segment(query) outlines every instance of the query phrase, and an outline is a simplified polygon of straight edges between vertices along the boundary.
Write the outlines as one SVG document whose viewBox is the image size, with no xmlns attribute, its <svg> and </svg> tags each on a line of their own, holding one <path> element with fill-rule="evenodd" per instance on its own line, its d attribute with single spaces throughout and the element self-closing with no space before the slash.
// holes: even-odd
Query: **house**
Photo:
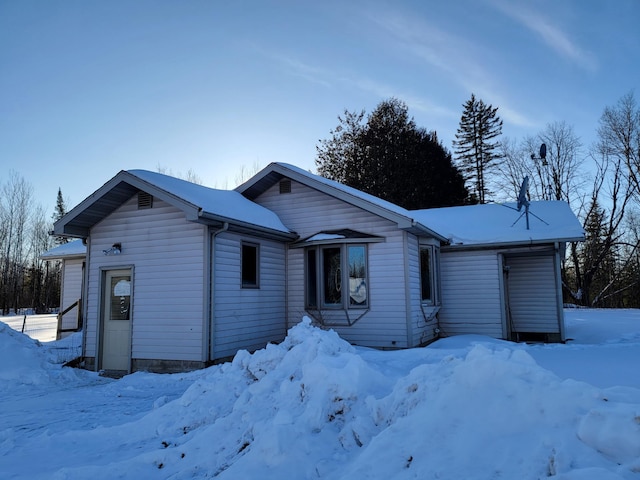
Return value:
<svg viewBox="0 0 640 480">
<path fill-rule="evenodd" d="M 57 246 L 41 254 L 40 258 L 47 261 L 61 261 L 61 283 L 60 310 L 58 316 L 57 339 L 63 338 L 72 332 L 82 329 L 82 310 L 81 310 L 86 248 L 81 239 L 70 242 Z"/>
<path fill-rule="evenodd" d="M 439 327 L 444 336 L 473 333 L 518 341 L 522 340 L 565 341 L 563 314 L 561 268 L 566 242 L 583 241 L 583 230 L 567 203 L 559 201 L 530 202 L 529 212 L 516 210 L 516 204 L 489 204 L 414 211 L 415 216 L 446 236 L 449 240 L 441 249 L 441 269 L 440 278 L 443 293 Z"/>
<path fill-rule="evenodd" d="M 238 349 L 252 350 L 283 339 L 287 329 L 307 314 L 354 344 L 389 349 L 421 346 L 444 334 L 479 333 L 501 338 L 523 338 L 530 333 L 554 340 L 564 340 L 559 268 L 565 242 L 583 240 L 582 228 L 569 208 L 560 202 L 531 203 L 531 212 L 543 219 L 527 230 L 522 222 L 515 221 L 521 213 L 500 205 L 428 210 L 411 211 L 290 165 L 274 162 L 234 191 L 217 190 L 141 169 L 120 172 L 55 224 L 54 234 L 82 238 L 87 246 L 83 308 L 85 319 L 83 356 L 86 369 L 122 371 L 177 371 L 202 367 L 216 360 L 233 356 Z M 467 214 L 475 219 L 486 215 L 490 220 L 478 234 L 469 223 L 456 223 Z M 528 314 L 532 304 L 536 306 L 534 315 Z"/>
</svg>

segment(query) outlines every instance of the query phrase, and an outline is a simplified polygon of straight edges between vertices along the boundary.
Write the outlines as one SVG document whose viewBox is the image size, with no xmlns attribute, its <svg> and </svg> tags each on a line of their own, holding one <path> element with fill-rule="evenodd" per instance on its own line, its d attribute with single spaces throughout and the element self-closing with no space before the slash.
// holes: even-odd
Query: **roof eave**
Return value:
<svg viewBox="0 0 640 480">
<path fill-rule="evenodd" d="M 258 225 L 211 213 L 202 211 L 200 214 L 200 219 L 206 223 L 214 222 L 221 225 L 226 223 L 230 225 L 230 230 L 234 231 L 238 231 L 246 233 L 253 233 L 262 236 L 274 239 L 289 241 L 295 240 L 299 237 L 297 233 L 293 232 L 287 232 Z"/>
<path fill-rule="evenodd" d="M 316 180 L 308 176 L 304 175 L 281 164 L 275 163 L 271 163 L 250 180 L 237 187 L 236 190 L 244 195 L 250 191 L 248 198 L 252 199 L 257 196 L 252 187 L 258 184 L 265 178 L 274 173 L 278 174 L 279 177 L 288 177 L 306 186 L 322 192 L 346 202 L 397 224 L 398 228 L 419 234 L 425 233 L 441 241 L 446 241 L 446 238 L 409 217 L 393 211 L 343 190 Z"/>
<path fill-rule="evenodd" d="M 450 250 L 477 249 L 483 249 L 507 247 L 522 247 L 542 245 L 548 245 L 558 243 L 581 242 L 585 240 L 584 236 L 580 237 L 552 238 L 547 239 L 525 240 L 521 240 L 502 242 L 470 243 L 451 243 L 445 247 Z"/>
<path fill-rule="evenodd" d="M 89 231 L 92 227 L 114 211 L 127 200 L 138 191 L 142 190 L 184 211 L 188 219 L 197 221 L 200 211 L 200 207 L 189 202 L 138 177 L 129 172 L 122 170 L 92 194 L 71 210 L 54 224 L 53 231 L 55 235 L 61 235 L 79 238 L 85 238 L 89 235 Z M 125 189 L 110 202 L 106 201 L 107 197 L 114 192 L 123 183 L 129 185 L 132 189 Z M 103 200 L 106 205 L 96 209 L 95 213 L 88 214 L 87 212 Z M 80 218 L 83 214 L 89 218 L 82 222 L 77 222 L 74 226 L 74 221 Z"/>
</svg>

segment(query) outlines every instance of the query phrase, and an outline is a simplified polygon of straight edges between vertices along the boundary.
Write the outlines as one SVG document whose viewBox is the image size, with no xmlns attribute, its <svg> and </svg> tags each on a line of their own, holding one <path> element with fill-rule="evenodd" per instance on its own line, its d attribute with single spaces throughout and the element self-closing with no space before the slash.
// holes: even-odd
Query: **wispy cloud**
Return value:
<svg viewBox="0 0 640 480">
<path fill-rule="evenodd" d="M 506 121 L 520 127 L 533 127 L 536 123 L 509 106 L 507 100 L 496 88 L 502 83 L 493 73 L 485 68 L 479 59 L 484 58 L 484 52 L 474 43 L 463 37 L 452 34 L 423 18 L 413 18 L 395 11 L 373 12 L 369 11 L 368 19 L 386 31 L 399 42 L 402 48 L 446 75 L 450 80 L 469 92 L 473 92 L 491 103 L 499 105 L 501 117 Z"/>
<path fill-rule="evenodd" d="M 286 68 L 290 74 L 300 77 L 310 82 L 318 84 L 327 87 L 331 86 L 330 80 L 331 76 L 330 72 L 319 67 L 310 65 L 290 56 L 279 54 L 270 53 L 269 56 L 276 60 Z"/>
<path fill-rule="evenodd" d="M 576 43 L 572 42 L 568 35 L 558 26 L 553 23 L 551 19 L 521 3 L 515 3 L 503 0 L 493 0 L 489 3 L 504 14 L 522 25 L 539 36 L 544 43 L 559 55 L 573 62 L 582 68 L 593 71 L 597 68 L 597 63 L 593 56 L 581 48 Z"/>
<path fill-rule="evenodd" d="M 434 115 L 457 119 L 459 113 L 420 96 L 374 80 L 368 77 L 350 72 L 327 69 L 304 62 L 292 56 L 279 53 L 270 52 L 260 49 L 261 53 L 273 59 L 285 67 L 287 73 L 304 79 L 310 82 L 329 88 L 340 86 L 344 86 L 372 94 L 381 98 L 397 97 L 407 103 L 410 108 Z"/>
</svg>

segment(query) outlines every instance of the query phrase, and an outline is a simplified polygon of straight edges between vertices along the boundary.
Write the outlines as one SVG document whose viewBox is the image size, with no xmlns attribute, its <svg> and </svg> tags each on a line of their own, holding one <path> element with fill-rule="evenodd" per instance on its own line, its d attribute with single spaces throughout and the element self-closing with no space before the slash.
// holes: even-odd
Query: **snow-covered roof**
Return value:
<svg viewBox="0 0 640 480">
<path fill-rule="evenodd" d="M 237 191 L 231 190 L 220 190 L 207 187 L 173 177 L 158 173 L 144 170 L 128 170 L 129 173 L 170 193 L 200 208 L 204 213 L 231 220 L 236 220 L 246 224 L 253 225 L 285 233 L 291 233 L 275 213 L 249 200 Z"/>
<path fill-rule="evenodd" d="M 583 228 L 567 203 L 560 201 L 532 201 L 529 210 L 529 229 L 527 230 L 524 206 L 520 211 L 516 211 L 516 204 L 489 204 L 410 211 L 416 220 L 427 225 L 448 238 L 452 245 L 478 245 L 533 244 L 554 241 L 579 241 L 584 239 Z"/>
<path fill-rule="evenodd" d="M 399 228 L 411 231 L 417 234 L 426 234 L 442 240 L 446 240 L 429 226 L 418 221 L 414 217 L 413 213 L 395 204 L 354 188 L 312 173 L 294 165 L 279 162 L 275 162 L 270 164 L 260 172 L 235 189 L 250 199 L 254 199 L 282 178 L 287 177 L 332 196 L 397 223 Z"/>
<path fill-rule="evenodd" d="M 546 202 L 531 202 L 529 219 L 531 228 L 526 230 L 526 219 L 516 220 L 523 212 L 516 211 L 515 204 L 492 204 L 419 210 L 407 210 L 397 205 L 356 189 L 311 173 L 293 165 L 277 162 L 269 165 L 255 176 L 237 189 L 252 200 L 284 176 L 288 177 L 387 218 L 398 222 L 398 226 L 418 234 L 427 233 L 440 240 L 446 240 L 455 245 L 493 245 L 547 243 L 551 241 L 578 241 L 584 238 L 583 229 L 567 203 L 554 201 Z"/>
<path fill-rule="evenodd" d="M 41 254 L 40 257 L 45 260 L 50 260 L 74 257 L 82 257 L 86 256 L 86 247 L 81 240 L 74 240 L 53 248 Z"/>
<path fill-rule="evenodd" d="M 214 225 L 229 224 L 232 229 L 259 232 L 268 235 L 296 239 L 296 234 L 288 229 L 274 212 L 254 203 L 236 191 L 214 189 L 162 174 L 144 170 L 119 171 L 120 172 L 54 224 L 54 234 L 81 237 L 87 237 L 92 226 L 110 214 L 139 191 L 144 191 L 184 211 L 188 220 Z"/>
</svg>

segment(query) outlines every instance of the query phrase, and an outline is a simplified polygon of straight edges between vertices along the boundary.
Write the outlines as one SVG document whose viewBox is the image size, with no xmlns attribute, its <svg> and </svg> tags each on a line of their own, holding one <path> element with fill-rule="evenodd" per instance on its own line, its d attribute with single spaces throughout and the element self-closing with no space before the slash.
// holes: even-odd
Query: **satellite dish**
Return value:
<svg viewBox="0 0 640 480">
<path fill-rule="evenodd" d="M 529 204 L 527 197 L 528 188 L 529 184 L 529 180 L 528 176 L 525 176 L 519 191 L 517 202 L 517 211 L 520 211 L 523 206 L 525 206 L 525 209 L 528 210 Z"/>
<path fill-rule="evenodd" d="M 536 215 L 532 212 L 529 211 L 530 203 L 527 197 L 528 190 L 529 184 L 529 177 L 525 176 L 521 185 L 518 196 L 517 201 L 517 208 L 513 208 L 512 206 L 502 205 L 513 210 L 521 211 L 524 205 L 524 210 L 511 226 L 512 228 L 524 215 L 526 219 L 526 228 L 528 231 L 530 227 L 529 218 L 529 214 L 530 214 L 542 222 L 546 225 L 550 225 L 546 221 Z M 541 146 L 541 155 L 543 152 Z"/>
<path fill-rule="evenodd" d="M 540 158 L 545 161 L 547 148 L 545 143 L 542 143 L 540 147 L 539 154 Z"/>
</svg>

